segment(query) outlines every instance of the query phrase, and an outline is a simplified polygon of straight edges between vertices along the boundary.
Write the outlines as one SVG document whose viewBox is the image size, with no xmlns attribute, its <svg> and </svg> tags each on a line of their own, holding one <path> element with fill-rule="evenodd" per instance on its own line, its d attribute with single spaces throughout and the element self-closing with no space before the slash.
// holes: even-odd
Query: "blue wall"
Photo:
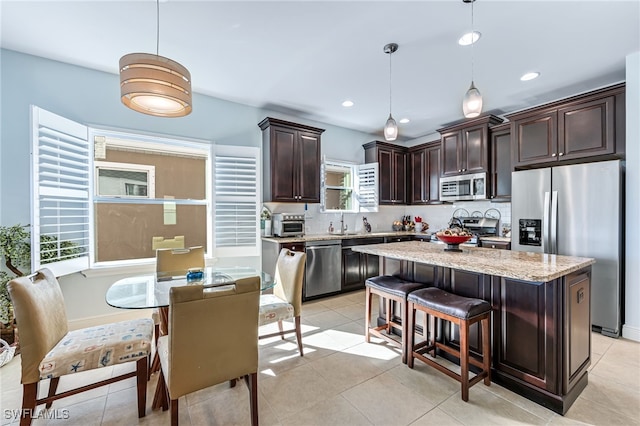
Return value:
<svg viewBox="0 0 640 426">
<path fill-rule="evenodd" d="M 0 224 L 30 223 L 30 131 L 29 106 L 35 105 L 80 123 L 100 127 L 129 130 L 134 132 L 160 134 L 208 140 L 221 144 L 249 146 L 261 146 L 261 132 L 257 125 L 266 115 L 326 129 L 322 137 L 322 153 L 330 158 L 362 163 L 364 159 L 362 144 L 381 137 L 286 115 L 277 112 L 226 101 L 195 93 L 193 100 L 193 111 L 189 116 L 180 118 L 158 118 L 135 112 L 125 107 L 120 100 L 119 79 L 118 75 L 89 69 L 3 49 L 0 53 L 1 102 L 0 141 Z M 204 76 L 193 76 L 195 80 Z"/>
</svg>

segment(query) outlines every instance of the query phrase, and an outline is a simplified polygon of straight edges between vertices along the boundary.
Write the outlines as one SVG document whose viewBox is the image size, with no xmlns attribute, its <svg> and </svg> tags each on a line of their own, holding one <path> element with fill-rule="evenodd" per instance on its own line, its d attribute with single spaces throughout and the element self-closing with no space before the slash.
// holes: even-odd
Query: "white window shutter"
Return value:
<svg viewBox="0 0 640 426">
<path fill-rule="evenodd" d="M 214 213 L 214 256 L 219 257 L 244 256 L 259 256 L 261 250 L 259 221 L 261 196 L 259 179 L 261 175 L 260 168 L 260 148 L 225 146 L 214 146 L 214 193 L 213 197 Z"/>
<path fill-rule="evenodd" d="M 33 190 L 31 231 L 32 261 L 31 267 L 33 271 L 46 267 L 52 271 L 56 277 L 88 269 L 91 248 L 90 241 L 91 226 L 90 221 L 91 149 L 88 139 L 88 131 L 87 127 L 32 105 L 31 110 L 32 136 L 32 186 Z"/>
<path fill-rule="evenodd" d="M 366 164 L 357 165 L 357 179 L 356 183 L 357 193 L 357 200 L 360 212 L 378 212 L 378 163 L 368 163 Z"/>
</svg>

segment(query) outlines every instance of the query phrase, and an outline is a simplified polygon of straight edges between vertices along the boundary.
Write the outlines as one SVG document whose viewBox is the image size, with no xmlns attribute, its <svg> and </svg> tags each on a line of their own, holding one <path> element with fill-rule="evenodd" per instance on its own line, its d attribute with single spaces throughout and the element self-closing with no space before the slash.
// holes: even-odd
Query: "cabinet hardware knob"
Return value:
<svg viewBox="0 0 640 426">
<path fill-rule="evenodd" d="M 460 169 L 458 169 L 458 172 L 462 172 L 462 170 Z"/>
<path fill-rule="evenodd" d="M 561 152 L 560 151 L 559 156 L 563 156 L 564 154 L 565 153 Z"/>
<path fill-rule="evenodd" d="M 463 168 L 462 170 L 463 172 L 467 170 Z"/>
<path fill-rule="evenodd" d="M 554 157 L 556 156 L 556 153 L 552 153 L 551 156 Z"/>
</svg>

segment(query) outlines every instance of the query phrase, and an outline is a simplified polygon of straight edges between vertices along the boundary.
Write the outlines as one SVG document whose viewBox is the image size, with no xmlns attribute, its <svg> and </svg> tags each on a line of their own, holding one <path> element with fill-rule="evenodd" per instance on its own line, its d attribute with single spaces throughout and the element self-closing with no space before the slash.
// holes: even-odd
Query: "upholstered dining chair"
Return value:
<svg viewBox="0 0 640 426">
<path fill-rule="evenodd" d="M 174 275 L 185 275 L 190 268 L 205 268 L 205 254 L 204 247 L 199 246 L 190 248 L 176 249 L 160 249 L 156 250 L 156 271 L 158 278 L 165 274 L 169 276 Z M 157 348 L 157 340 L 160 335 L 168 333 L 166 329 L 160 330 L 162 322 L 160 318 L 161 314 L 159 310 L 155 309 L 152 316 L 155 326 L 155 342 Z M 155 367 L 152 367 L 152 371 L 155 371 Z"/>
<path fill-rule="evenodd" d="M 10 280 L 8 287 L 20 335 L 23 398 L 20 425 L 30 425 L 37 405 L 46 404 L 47 409 L 56 400 L 118 381 L 133 377 L 137 379 L 138 418 L 144 417 L 146 404 L 146 386 L 153 325 L 150 318 L 119 322 L 77 330 L 69 331 L 64 300 L 58 281 L 51 271 L 45 268 L 31 275 Z M 57 387 L 61 376 L 81 373 L 89 370 L 116 365 L 126 362 L 135 362 L 137 367 L 134 371 L 57 394 Z M 38 400 L 38 386 L 41 380 L 50 379 L 48 395 Z"/>
<path fill-rule="evenodd" d="M 284 340 L 284 334 L 295 333 L 300 356 L 304 356 L 301 337 L 301 328 L 300 317 L 302 302 L 302 290 L 306 258 L 306 253 L 282 249 L 277 260 L 275 274 L 275 285 L 273 289 L 273 294 L 262 294 L 260 298 L 260 326 L 276 322 L 280 331 L 259 336 L 260 339 L 279 336 Z M 284 330 L 282 320 L 294 319 L 295 328 Z"/>
<path fill-rule="evenodd" d="M 161 376 L 157 386 L 166 386 L 170 403 L 172 425 L 178 425 L 178 398 L 193 392 L 224 382 L 244 377 L 250 392 L 251 425 L 258 426 L 258 398 L 257 381 L 258 359 L 258 311 L 260 288 L 260 277 L 251 277 L 237 280 L 234 285 L 211 289 L 206 289 L 200 285 L 174 287 L 170 288 L 169 322 L 169 332 L 167 336 L 161 336 L 158 343 L 161 366 Z M 169 404 L 165 403 L 163 409 L 167 409 Z"/>
</svg>

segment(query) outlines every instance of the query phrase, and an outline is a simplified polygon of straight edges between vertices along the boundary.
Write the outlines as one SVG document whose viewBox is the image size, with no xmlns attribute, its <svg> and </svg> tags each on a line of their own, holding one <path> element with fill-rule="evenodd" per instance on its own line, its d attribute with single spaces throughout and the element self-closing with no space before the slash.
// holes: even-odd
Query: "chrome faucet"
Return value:
<svg viewBox="0 0 640 426">
<path fill-rule="evenodd" d="M 347 226 L 344 222 L 344 214 L 345 213 L 341 212 L 340 223 L 340 234 L 345 234 L 347 230 Z"/>
</svg>

